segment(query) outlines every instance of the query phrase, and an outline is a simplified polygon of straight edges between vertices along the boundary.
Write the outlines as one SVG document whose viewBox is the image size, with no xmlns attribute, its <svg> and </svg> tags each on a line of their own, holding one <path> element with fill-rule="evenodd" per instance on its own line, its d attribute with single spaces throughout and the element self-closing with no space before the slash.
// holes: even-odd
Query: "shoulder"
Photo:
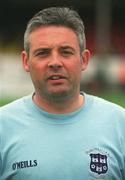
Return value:
<svg viewBox="0 0 125 180">
<path fill-rule="evenodd" d="M 91 106 L 93 110 L 94 108 L 94 111 L 98 112 L 100 116 L 103 114 L 105 114 L 106 116 L 106 114 L 115 116 L 115 115 L 119 116 L 123 116 L 125 119 L 125 109 L 119 105 L 116 104 L 111 102 L 99 97 L 91 95 L 87 95 L 88 98 L 91 99 L 91 103 L 92 101 Z"/>
<path fill-rule="evenodd" d="M 122 107 L 118 105 L 108 101 L 99 97 L 94 96 L 90 95 L 87 95 L 88 99 L 91 99 L 88 101 L 92 103 L 89 103 L 89 111 L 88 115 L 91 120 L 92 118 L 93 126 L 97 126 L 100 127 L 101 132 L 105 131 L 106 129 L 106 133 L 112 132 L 110 133 L 112 134 L 119 134 L 119 138 L 120 136 L 125 138 L 125 109 Z"/>
<path fill-rule="evenodd" d="M 97 106 L 101 106 L 100 105 L 104 107 L 104 106 L 110 108 L 108 107 L 113 107 L 114 109 L 118 109 L 117 108 L 122 110 L 125 111 L 125 109 L 119 105 L 107 100 L 97 96 L 87 94 L 87 96 L 91 97 L 92 99 L 93 97 L 93 101 Z"/>
<path fill-rule="evenodd" d="M 27 103 L 29 98 L 30 100 L 31 96 L 26 96 L 21 98 L 20 98 L 8 104 L 1 107 L 0 108 L 0 115 L 1 113 L 2 117 L 5 117 L 16 114 L 20 115 L 22 111 L 24 111 L 26 108 L 26 103 L 27 105 L 26 101 Z"/>
<path fill-rule="evenodd" d="M 7 112 L 12 111 L 16 109 L 19 109 L 21 104 L 23 103 L 23 98 L 21 98 L 16 100 L 15 100 L 12 102 L 8 104 L 3 106 L 0 108 L 0 112 L 6 112 L 9 111 Z"/>
<path fill-rule="evenodd" d="M 27 96 L 23 97 L 12 102 L 0 108 L 0 133 L 5 132 L 6 132 L 6 130 L 14 131 L 14 128 L 16 131 L 16 127 L 18 127 L 17 130 L 20 126 L 21 127 L 25 126 L 23 125 L 29 122 L 29 111 L 33 112 L 32 111 L 28 106 L 28 103 L 30 103 L 30 99 L 32 99 L 31 96 Z"/>
</svg>

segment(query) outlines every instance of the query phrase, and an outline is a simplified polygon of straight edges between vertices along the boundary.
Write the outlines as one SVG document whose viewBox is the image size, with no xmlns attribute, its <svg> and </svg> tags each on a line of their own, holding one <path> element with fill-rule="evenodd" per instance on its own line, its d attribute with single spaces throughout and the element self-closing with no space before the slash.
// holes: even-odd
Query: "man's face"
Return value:
<svg viewBox="0 0 125 180">
<path fill-rule="evenodd" d="M 54 26 L 48 26 L 44 27 L 40 27 L 32 32 L 29 37 L 30 46 L 29 57 L 24 51 L 22 54 L 23 64 L 26 71 L 29 71 L 35 88 L 36 93 L 45 98 L 53 97 L 58 99 L 59 98 L 68 97 L 73 96 L 79 93 L 81 74 L 82 70 L 86 69 L 88 58 L 86 58 L 86 54 L 83 52 L 82 57 L 80 54 L 80 50 L 78 40 L 76 35 L 70 28 Z"/>
</svg>

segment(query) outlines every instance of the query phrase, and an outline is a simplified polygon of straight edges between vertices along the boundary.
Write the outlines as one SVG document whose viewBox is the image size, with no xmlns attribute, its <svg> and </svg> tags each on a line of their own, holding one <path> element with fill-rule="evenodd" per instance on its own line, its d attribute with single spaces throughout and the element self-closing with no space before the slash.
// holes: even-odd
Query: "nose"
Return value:
<svg viewBox="0 0 125 180">
<path fill-rule="evenodd" d="M 50 58 L 50 60 L 48 64 L 48 67 L 57 69 L 62 67 L 61 57 L 57 54 L 59 53 L 53 53 Z"/>
</svg>

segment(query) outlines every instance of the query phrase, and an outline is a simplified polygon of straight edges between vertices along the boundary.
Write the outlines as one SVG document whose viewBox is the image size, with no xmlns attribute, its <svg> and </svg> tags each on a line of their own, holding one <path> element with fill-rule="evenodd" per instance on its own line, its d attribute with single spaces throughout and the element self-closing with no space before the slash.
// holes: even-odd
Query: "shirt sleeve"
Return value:
<svg viewBox="0 0 125 180">
<path fill-rule="evenodd" d="M 124 110 L 119 114 L 120 118 L 118 119 L 120 119 L 119 123 L 119 127 L 118 125 L 119 129 L 118 131 L 120 140 L 121 148 L 122 158 L 123 166 L 122 171 L 123 179 L 125 179 L 125 110 Z"/>
<path fill-rule="evenodd" d="M 2 157 L 1 153 L 2 149 L 2 140 L 1 139 L 2 139 L 1 135 L 2 133 L 2 129 L 1 124 L 2 114 L 0 110 L 0 177 L 1 177 L 2 165 Z"/>
</svg>

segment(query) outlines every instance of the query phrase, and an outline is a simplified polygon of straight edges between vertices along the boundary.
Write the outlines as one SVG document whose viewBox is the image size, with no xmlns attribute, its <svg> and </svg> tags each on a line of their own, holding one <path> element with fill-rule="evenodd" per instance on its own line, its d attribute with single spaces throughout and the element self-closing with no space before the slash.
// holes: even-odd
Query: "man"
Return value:
<svg viewBox="0 0 125 180">
<path fill-rule="evenodd" d="M 24 50 L 22 53 L 22 61 L 25 70 L 30 73 L 33 84 L 35 89 L 33 94 L 15 101 L 1 108 L 0 125 L 0 180 L 8 180 L 82 180 L 103 179 L 108 180 L 121 180 L 125 179 L 125 109 L 99 98 L 85 93 L 80 93 L 80 86 L 81 72 L 85 70 L 88 64 L 90 53 L 85 46 L 85 41 L 84 26 L 82 21 L 78 14 L 74 10 L 67 8 L 53 7 L 41 11 L 34 16 L 29 22 L 26 29 L 24 39 Z"/>
</svg>

